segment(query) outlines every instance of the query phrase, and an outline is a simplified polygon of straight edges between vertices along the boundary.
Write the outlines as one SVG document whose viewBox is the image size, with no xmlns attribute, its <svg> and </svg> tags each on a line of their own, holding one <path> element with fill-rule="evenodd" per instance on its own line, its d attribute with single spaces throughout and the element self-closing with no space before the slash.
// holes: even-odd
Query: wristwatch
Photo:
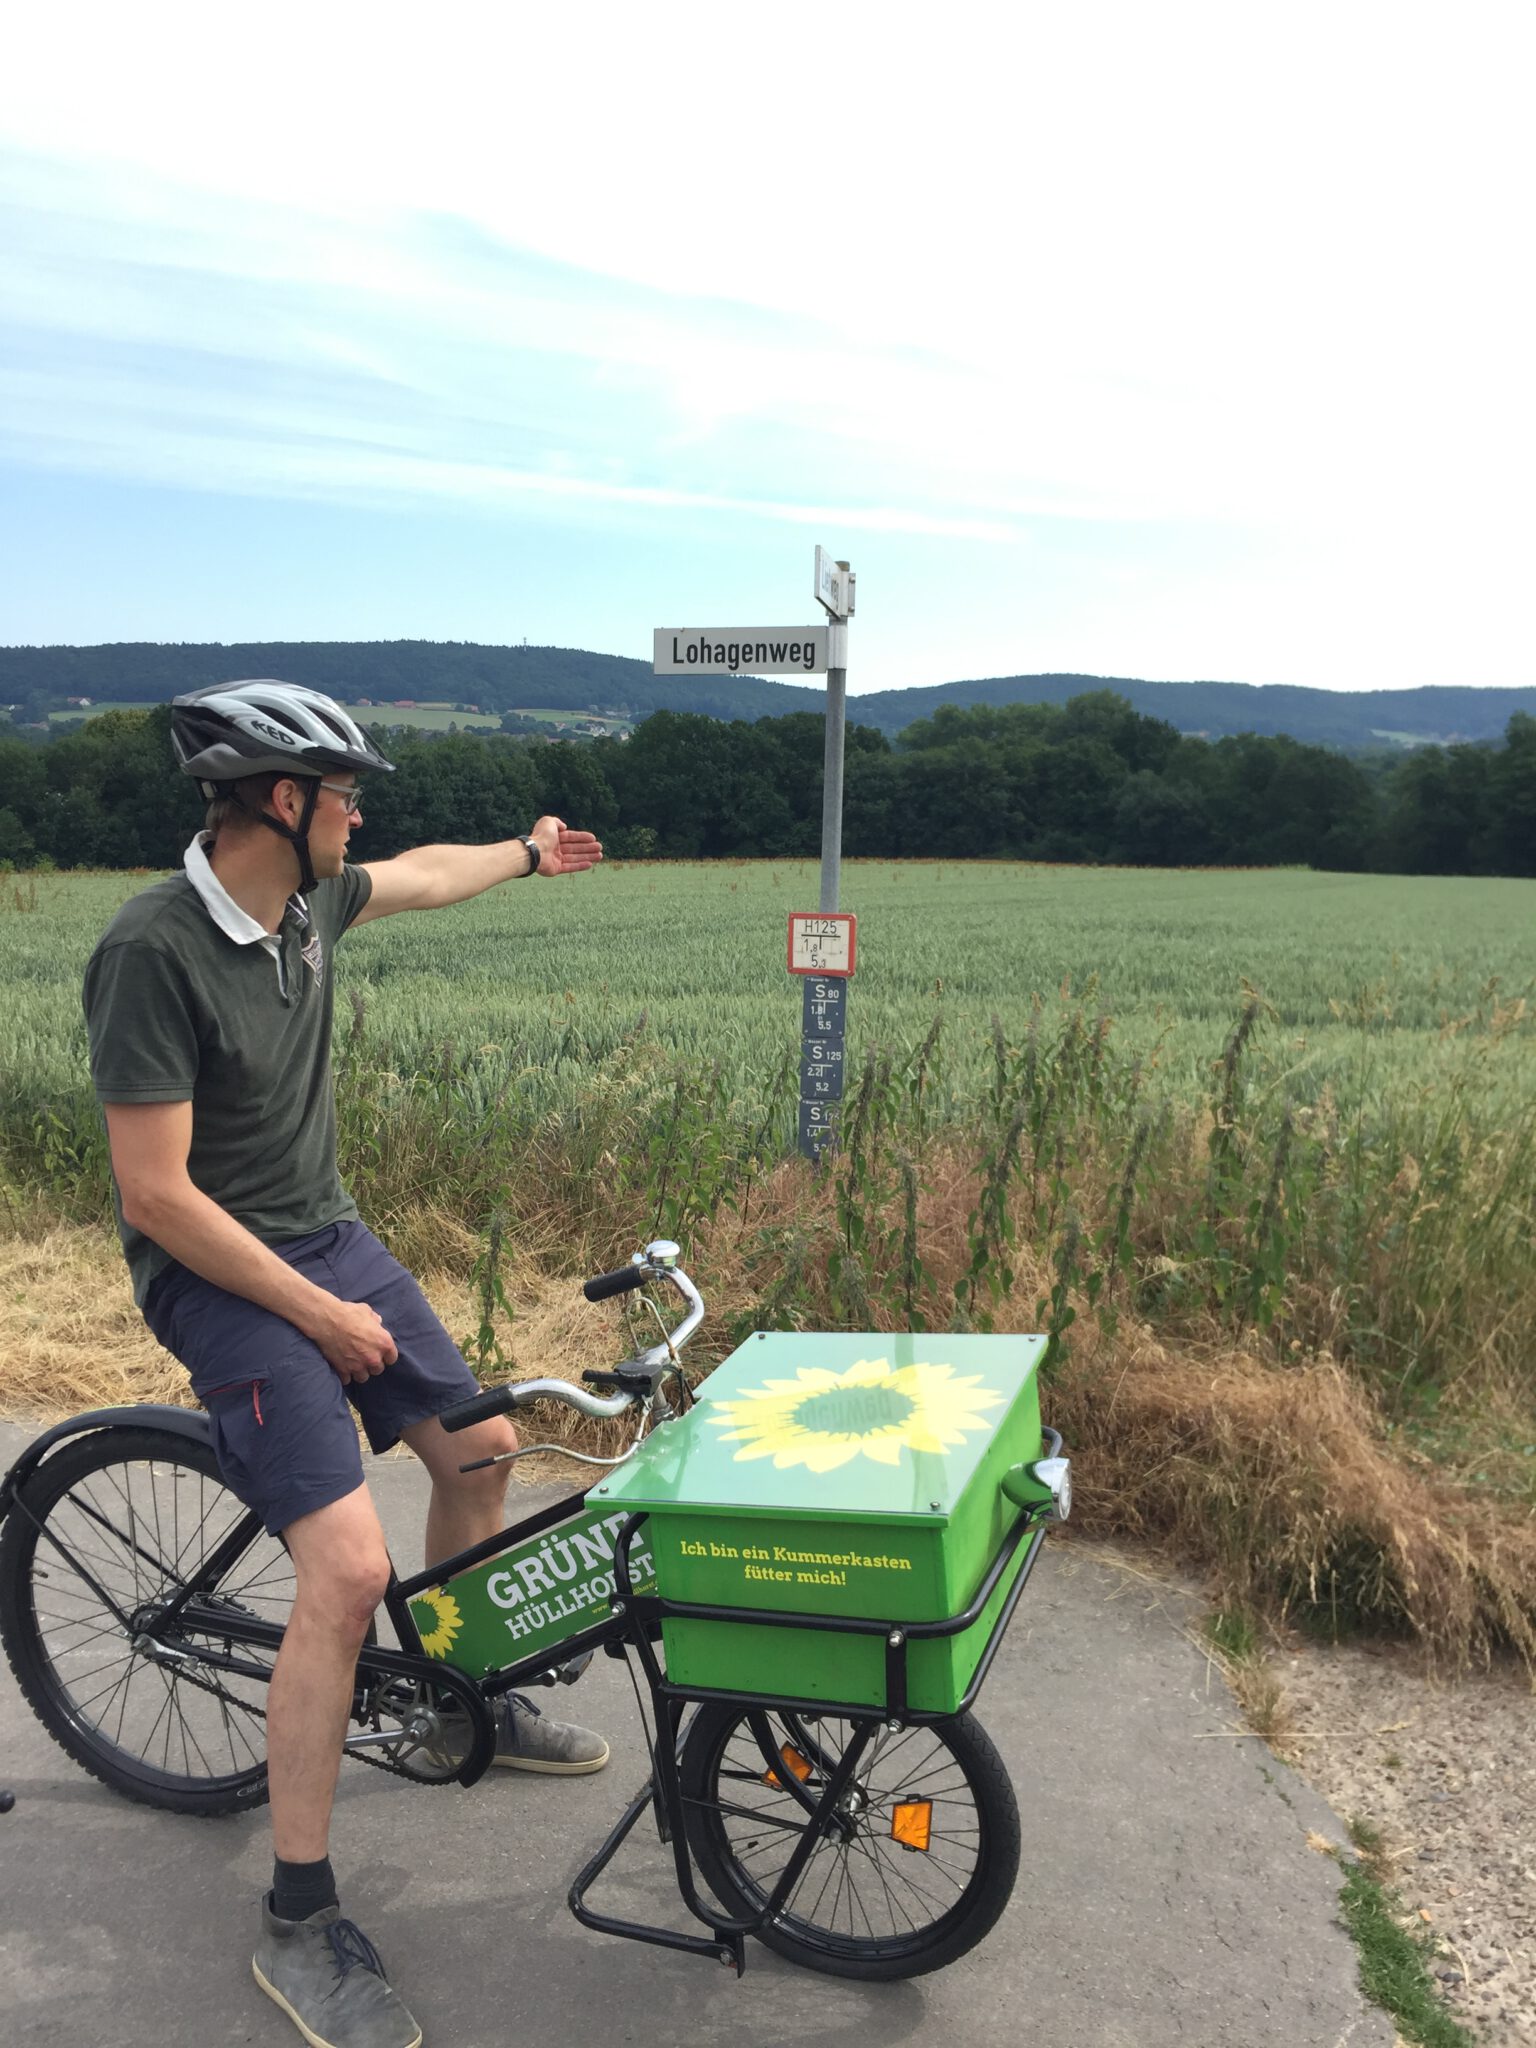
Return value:
<svg viewBox="0 0 1536 2048">
<path fill-rule="evenodd" d="M 528 851 L 530 863 L 524 878 L 534 875 L 540 869 L 541 851 L 538 843 L 531 833 L 517 835 Z"/>
</svg>

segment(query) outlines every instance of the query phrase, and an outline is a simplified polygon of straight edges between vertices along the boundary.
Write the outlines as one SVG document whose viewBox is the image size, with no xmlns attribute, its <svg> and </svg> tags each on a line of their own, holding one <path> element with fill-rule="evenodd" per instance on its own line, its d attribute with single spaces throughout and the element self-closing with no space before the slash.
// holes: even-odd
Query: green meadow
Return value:
<svg viewBox="0 0 1536 2048">
<path fill-rule="evenodd" d="M 787 915 L 818 903 L 813 862 L 616 863 L 568 881 L 517 883 L 447 912 L 383 921 L 350 934 L 340 954 L 336 1049 L 342 1166 L 367 1216 L 412 1266 L 446 1276 L 480 1306 L 469 1355 L 495 1370 L 508 1337 L 507 1259 L 521 1287 L 554 1291 L 655 1234 L 679 1237 L 711 1298 L 717 1347 L 756 1327 L 1045 1330 L 1053 1339 L 1050 1408 L 1081 1461 L 1083 1512 L 1092 1527 L 1162 1537 L 1214 1572 L 1229 1602 L 1338 1627 L 1405 1629 L 1457 1664 L 1513 1644 L 1536 1664 L 1536 1026 L 1536 882 L 1262 872 L 1148 871 L 933 862 L 850 864 L 843 901 L 859 918 L 858 970 L 850 986 L 842 1147 L 819 1172 L 793 1159 L 801 998 L 785 967 Z M 63 1222 L 84 1226 L 105 1257 L 107 1154 L 88 1079 L 77 990 L 94 938 L 144 875 L 24 873 L 0 877 L 0 962 L 9 1001 L 0 1090 L 0 1217 L 13 1244 Z"/>
<path fill-rule="evenodd" d="M 1300 1100 L 1423 1092 L 1459 1068 L 1468 1035 L 1496 1028 L 1506 1043 L 1488 1086 L 1517 1105 L 1536 1083 L 1536 883 L 1267 872 L 1104 870 L 1007 864 L 857 863 L 845 869 L 844 906 L 859 916 L 858 968 L 848 996 L 850 1063 L 867 1047 L 910 1051 L 941 1017 L 956 1111 L 988 1061 L 993 1017 L 1011 1039 L 1023 1036 L 1037 1005 L 1052 1019 L 1077 1006 L 1100 1019 L 1116 1055 L 1140 1059 L 1174 1097 L 1201 1100 L 1248 988 L 1263 997 L 1259 1041 L 1274 1086 Z M 799 1039 L 799 992 L 785 968 L 787 913 L 818 905 L 814 862 L 613 865 L 567 881 L 512 887 L 445 912 L 380 922 L 351 935 L 341 957 L 342 989 L 363 1005 L 366 1040 L 396 1072 L 438 1057 L 445 1046 L 482 1080 L 513 1075 L 526 1105 L 567 1103 L 619 1043 L 640 1034 L 664 1049 L 721 1066 L 743 1099 L 761 1095 Z M 13 875 L 0 889 L 0 967 L 14 1002 L 5 1085 L 9 1127 L 27 1104 L 84 1090 L 78 983 L 89 949 L 114 909 L 149 876 Z"/>
</svg>

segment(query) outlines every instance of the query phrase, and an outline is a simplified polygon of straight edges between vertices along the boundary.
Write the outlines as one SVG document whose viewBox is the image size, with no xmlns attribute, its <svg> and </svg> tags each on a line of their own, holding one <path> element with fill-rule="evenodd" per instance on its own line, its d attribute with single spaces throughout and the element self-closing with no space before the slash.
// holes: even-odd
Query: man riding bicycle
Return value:
<svg viewBox="0 0 1536 2048">
<path fill-rule="evenodd" d="M 506 1467 L 461 1474 L 460 1467 L 516 1448 L 512 1424 L 497 1417 L 449 1439 L 436 1418 L 478 1384 L 414 1281 L 363 1224 L 339 1177 L 330 1054 L 334 947 L 349 927 L 383 916 L 458 903 L 513 878 L 579 873 L 602 859 L 596 838 L 545 816 L 529 832 L 491 846 L 424 846 L 387 861 L 348 866 L 345 851 L 361 816 L 362 778 L 393 768 L 340 705 L 310 689 L 268 679 L 216 686 L 173 700 L 171 733 L 178 762 L 209 798 L 207 827 L 186 850 L 184 871 L 140 893 L 118 912 L 89 960 L 84 992 L 94 1084 L 107 1121 L 120 1232 L 139 1306 L 155 1336 L 183 1362 L 208 1413 L 223 1479 L 288 1547 L 298 1588 L 269 1691 L 267 1730 L 275 1866 L 253 1970 L 315 2048 L 415 2048 L 423 2037 L 364 1935 L 340 1915 L 327 1838 L 358 1653 L 390 1572 L 383 1533 L 363 1476 L 354 1412 L 376 1454 L 404 1439 L 433 1481 L 426 1542 L 428 1565 L 500 1531 Z M 496 1761 L 519 1769 L 570 1774 L 600 1770 L 610 1754 L 601 1735 L 552 1720 L 516 1694 L 505 1700 Z"/>
</svg>

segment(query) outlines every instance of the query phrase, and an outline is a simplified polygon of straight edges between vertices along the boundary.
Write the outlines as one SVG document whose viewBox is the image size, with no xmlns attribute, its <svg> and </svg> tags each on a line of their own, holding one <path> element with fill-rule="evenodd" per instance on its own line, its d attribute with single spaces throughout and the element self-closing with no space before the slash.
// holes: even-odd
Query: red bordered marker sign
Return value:
<svg viewBox="0 0 1536 2048">
<path fill-rule="evenodd" d="M 854 972 L 856 951 L 856 915 L 849 913 L 818 913 L 790 913 L 788 928 L 788 971 L 793 974 L 846 978 Z"/>
</svg>

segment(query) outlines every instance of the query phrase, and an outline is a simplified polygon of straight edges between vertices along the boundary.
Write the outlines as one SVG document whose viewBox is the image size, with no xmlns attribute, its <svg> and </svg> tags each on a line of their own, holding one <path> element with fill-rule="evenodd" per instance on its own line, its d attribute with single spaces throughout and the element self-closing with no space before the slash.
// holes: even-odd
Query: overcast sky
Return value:
<svg viewBox="0 0 1536 2048">
<path fill-rule="evenodd" d="M 653 626 L 809 623 L 814 543 L 851 559 L 860 576 L 851 690 L 1040 670 L 1355 687 L 1535 681 L 1528 591 L 1536 536 L 1529 11 L 1512 6 L 1292 5 L 997 7 L 452 6 L 166 6 L 34 8 L 8 25 L 0 92 L 0 643 L 404 637 L 550 642 L 648 658 Z"/>
</svg>

